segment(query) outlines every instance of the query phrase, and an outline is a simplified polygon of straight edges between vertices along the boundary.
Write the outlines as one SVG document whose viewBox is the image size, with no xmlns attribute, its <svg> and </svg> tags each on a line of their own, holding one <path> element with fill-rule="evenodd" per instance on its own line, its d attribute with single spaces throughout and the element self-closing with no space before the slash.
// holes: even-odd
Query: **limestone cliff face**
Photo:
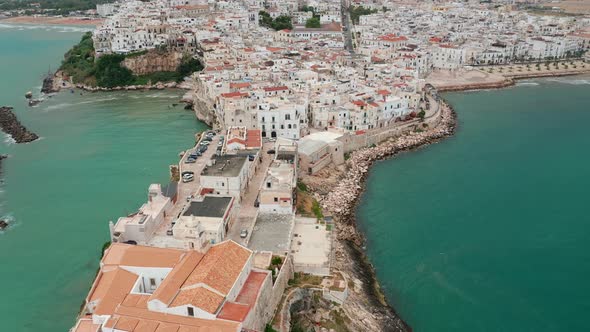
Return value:
<svg viewBox="0 0 590 332">
<path fill-rule="evenodd" d="M 155 72 L 168 71 L 176 71 L 176 70 L 182 59 L 182 54 L 177 52 L 166 52 L 150 51 L 147 53 L 142 55 L 131 57 L 127 57 L 122 64 L 129 69 L 136 75 L 143 75 Z"/>
<path fill-rule="evenodd" d="M 214 101 L 208 97 L 201 82 L 197 81 L 194 86 L 194 90 L 187 94 L 187 95 L 184 99 L 188 101 L 192 102 L 192 107 L 195 112 L 196 117 L 200 120 L 204 122 L 213 128 L 222 128 L 221 124 L 219 123 L 214 110 Z"/>
</svg>

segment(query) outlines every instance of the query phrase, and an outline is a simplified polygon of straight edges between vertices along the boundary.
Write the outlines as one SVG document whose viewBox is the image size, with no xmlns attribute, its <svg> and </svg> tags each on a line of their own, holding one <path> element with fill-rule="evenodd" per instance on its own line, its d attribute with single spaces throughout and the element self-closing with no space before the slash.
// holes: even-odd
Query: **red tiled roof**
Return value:
<svg viewBox="0 0 590 332">
<path fill-rule="evenodd" d="M 243 92 L 232 92 L 228 93 L 222 93 L 221 96 L 227 98 L 243 97 L 248 96 L 248 94 Z"/>
<path fill-rule="evenodd" d="M 406 37 L 402 36 L 397 36 L 394 34 L 387 34 L 389 35 L 384 35 L 379 37 L 380 40 L 388 42 L 394 42 L 405 41 L 409 40 Z"/>
<path fill-rule="evenodd" d="M 265 86 L 264 91 L 268 92 L 277 91 L 288 90 L 288 87 L 286 86 L 277 86 L 275 87 L 266 87 Z"/>
<path fill-rule="evenodd" d="M 235 89 L 233 88 L 237 89 L 249 87 L 251 86 L 251 84 L 247 82 L 232 82 L 234 83 L 230 83 L 230 88 Z"/>
<path fill-rule="evenodd" d="M 261 135 L 261 130 L 256 129 L 254 130 L 247 130 L 246 139 L 246 140 L 245 144 L 247 148 L 257 148 L 261 147 L 262 138 Z"/>
<path fill-rule="evenodd" d="M 356 101 L 352 101 L 352 103 L 358 106 L 366 106 L 366 102 L 365 104 L 364 102 L 359 100 L 354 100 Z"/>
</svg>

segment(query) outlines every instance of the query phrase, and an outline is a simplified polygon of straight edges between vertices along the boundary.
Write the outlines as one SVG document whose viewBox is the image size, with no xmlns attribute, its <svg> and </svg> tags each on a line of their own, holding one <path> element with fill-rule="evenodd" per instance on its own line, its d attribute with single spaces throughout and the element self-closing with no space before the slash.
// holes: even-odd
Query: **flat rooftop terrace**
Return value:
<svg viewBox="0 0 590 332">
<path fill-rule="evenodd" d="M 248 246 L 251 249 L 255 251 L 269 251 L 273 253 L 282 255 L 289 251 L 289 248 L 294 219 L 294 216 L 290 214 L 280 214 L 260 213 L 257 218 L 253 230 Z"/>
<path fill-rule="evenodd" d="M 183 216 L 190 216 L 207 217 L 222 218 L 224 214 L 232 200 L 232 197 L 227 197 L 205 196 L 204 201 L 192 201 L 188 207 L 183 214 Z"/>
<path fill-rule="evenodd" d="M 214 164 L 203 169 L 201 176 L 215 176 L 230 177 L 234 177 L 238 176 L 248 157 L 241 155 L 225 155 L 221 156 L 217 156 L 213 158 Z"/>
</svg>

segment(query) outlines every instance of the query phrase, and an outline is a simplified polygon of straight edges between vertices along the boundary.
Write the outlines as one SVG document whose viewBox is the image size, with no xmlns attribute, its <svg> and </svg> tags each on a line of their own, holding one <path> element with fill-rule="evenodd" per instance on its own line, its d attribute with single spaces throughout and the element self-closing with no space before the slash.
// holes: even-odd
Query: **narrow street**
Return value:
<svg viewBox="0 0 590 332">
<path fill-rule="evenodd" d="M 231 239 L 238 243 L 242 244 L 246 246 L 251 236 L 252 232 L 258 212 L 258 208 L 254 206 L 256 200 L 263 181 L 266 176 L 268 167 L 275 156 L 274 154 L 268 154 L 267 151 L 274 148 L 274 142 L 267 142 L 263 143 L 263 147 L 260 153 L 261 165 L 251 181 L 242 200 L 239 212 L 234 216 L 234 220 L 230 221 L 232 225 L 229 230 L 226 236 L 227 239 Z M 244 229 L 248 230 L 248 236 L 244 239 L 240 237 L 240 232 Z"/>
<path fill-rule="evenodd" d="M 212 158 L 215 153 L 217 145 L 219 141 L 219 134 L 214 136 L 209 145 L 210 146 L 204 154 L 197 159 L 195 163 L 185 163 L 186 159 L 192 151 L 196 150 L 197 145 L 187 149 L 185 154 L 179 162 L 180 169 L 179 167 L 180 174 L 186 171 L 190 171 L 194 173 L 194 181 L 184 183 L 181 179 L 178 184 L 178 195 L 177 200 L 172 209 L 171 213 L 165 217 L 165 221 L 155 233 L 159 235 L 165 235 L 173 220 L 177 219 L 188 203 L 187 197 L 198 193 L 200 189 L 200 175 L 207 162 Z"/>
<path fill-rule="evenodd" d="M 352 33 L 353 25 L 351 21 L 350 16 L 348 9 L 349 8 L 347 0 L 341 0 L 341 14 L 342 18 L 341 18 L 343 29 L 344 46 L 345 50 L 347 50 L 352 54 L 354 54 L 354 49 L 352 37 Z"/>
</svg>

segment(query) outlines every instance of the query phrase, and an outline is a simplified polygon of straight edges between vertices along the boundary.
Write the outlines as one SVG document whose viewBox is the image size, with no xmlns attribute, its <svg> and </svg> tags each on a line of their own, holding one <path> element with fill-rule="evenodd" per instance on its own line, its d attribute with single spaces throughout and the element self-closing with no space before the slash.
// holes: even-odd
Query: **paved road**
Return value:
<svg viewBox="0 0 590 332">
<path fill-rule="evenodd" d="M 261 165 L 252 179 L 241 202 L 240 209 L 234 216 L 234 220 L 231 221 L 232 225 L 227 233 L 226 238 L 231 239 L 240 244 L 247 245 L 251 235 L 258 212 L 258 208 L 254 206 L 255 199 L 256 200 L 263 181 L 266 176 L 268 168 L 274 156 L 267 154 L 267 150 L 274 148 L 274 143 L 270 142 L 264 142 L 261 154 Z M 240 232 L 243 228 L 248 230 L 248 237 L 245 239 L 240 238 Z"/>
<path fill-rule="evenodd" d="M 348 50 L 352 54 L 354 54 L 354 50 L 352 38 L 352 23 L 350 19 L 350 16 L 348 12 L 347 0 L 341 0 L 341 14 L 342 18 L 341 19 L 343 26 L 343 31 L 345 50 Z"/>
<path fill-rule="evenodd" d="M 180 172 L 189 171 L 194 172 L 194 180 L 187 183 L 179 182 L 178 191 L 178 199 L 171 212 L 165 219 L 165 221 L 162 226 L 155 232 L 160 235 L 165 235 L 167 229 L 169 229 L 171 222 L 178 217 L 188 203 L 186 198 L 192 195 L 197 194 L 200 190 L 200 175 L 207 162 L 212 158 L 215 153 L 217 145 L 219 141 L 219 134 L 213 137 L 213 139 L 207 151 L 203 155 L 199 157 L 195 163 L 184 163 L 189 154 L 196 149 L 196 146 L 186 150 L 188 152 L 183 156 L 179 163 L 180 167 Z"/>
</svg>

